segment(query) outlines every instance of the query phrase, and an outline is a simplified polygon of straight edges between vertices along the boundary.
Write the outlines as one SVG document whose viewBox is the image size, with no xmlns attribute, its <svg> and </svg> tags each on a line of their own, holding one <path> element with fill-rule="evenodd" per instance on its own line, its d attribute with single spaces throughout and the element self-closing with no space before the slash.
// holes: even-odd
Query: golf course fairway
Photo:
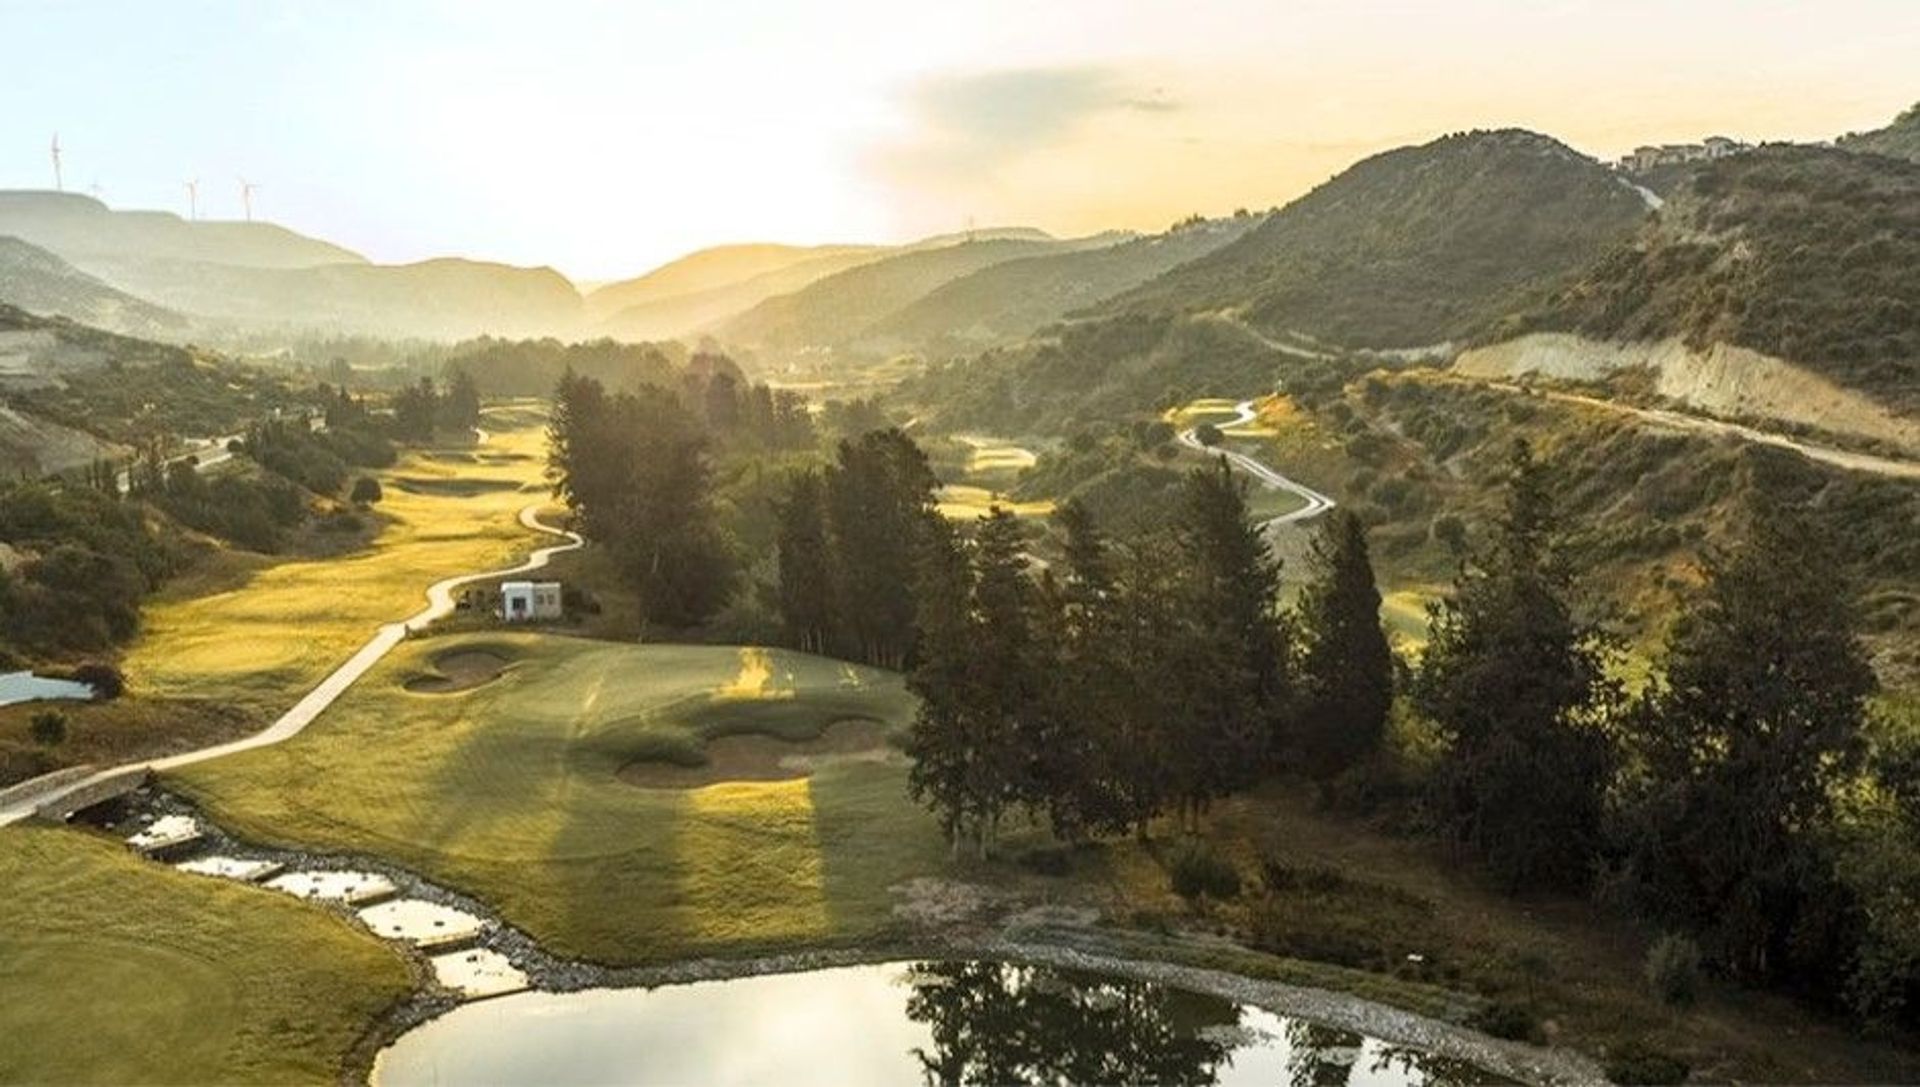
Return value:
<svg viewBox="0 0 1920 1087">
<path fill-rule="evenodd" d="M 792 740 L 813 739 L 838 722 L 867 721 L 887 732 L 905 726 L 914 704 L 898 675 L 794 652 L 723 646 L 630 645 L 547 635 L 488 633 L 417 639 L 397 648 L 307 731 L 281 745 L 182 769 L 164 780 L 203 805 L 213 819 L 243 837 L 308 848 L 377 854 L 484 901 L 555 953 L 614 965 L 850 942 L 887 926 L 894 883 L 940 869 L 946 851 L 936 825 L 905 796 L 905 767 L 898 758 L 829 759 L 788 780 L 726 782 L 698 788 L 643 788 L 621 779 L 620 770 L 640 760 L 698 763 L 709 738 L 750 733 Z M 438 662 L 472 660 L 481 653 L 503 662 L 496 675 L 449 690 Z"/>
</svg>

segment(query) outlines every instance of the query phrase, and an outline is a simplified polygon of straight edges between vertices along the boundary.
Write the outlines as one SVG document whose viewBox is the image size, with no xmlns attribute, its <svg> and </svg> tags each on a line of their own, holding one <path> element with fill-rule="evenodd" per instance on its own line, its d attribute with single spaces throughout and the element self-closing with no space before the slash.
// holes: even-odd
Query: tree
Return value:
<svg viewBox="0 0 1920 1087">
<path fill-rule="evenodd" d="M 974 630 L 970 615 L 972 573 L 967 557 L 950 524 L 937 520 L 923 535 L 914 588 L 918 652 L 906 685 L 917 697 L 916 713 L 903 748 L 911 760 L 909 794 L 932 809 L 955 853 L 967 839 L 983 851 L 982 808 L 975 790 L 977 746 L 972 728 L 967 683 Z"/>
<path fill-rule="evenodd" d="M 394 399 L 395 428 L 401 438 L 414 441 L 429 441 L 433 436 L 438 415 L 438 394 L 431 378 L 423 376 L 416 385 L 405 388 Z"/>
<path fill-rule="evenodd" d="M 1045 808 L 1050 784 L 1042 770 L 1054 740 L 1043 694 L 1048 677 L 1036 633 L 1039 603 L 1033 582 L 1027 577 L 1023 535 L 1019 520 L 1007 509 L 996 505 L 978 521 L 972 551 L 973 575 L 972 613 L 977 635 L 969 643 L 967 696 L 971 706 L 978 761 L 976 784 L 985 838 L 983 853 L 996 840 L 1003 811 L 1016 803 Z"/>
<path fill-rule="evenodd" d="M 1602 731 L 1620 696 L 1604 671 L 1604 639 L 1598 630 L 1575 619 L 1568 602 L 1572 580 L 1554 548 L 1554 520 L 1545 474 L 1525 442 L 1517 442 L 1511 458 L 1505 506 L 1488 547 L 1464 563 L 1451 595 L 1431 608 L 1431 634 L 1414 689 L 1415 703 L 1438 727 L 1449 743 L 1434 778 L 1432 805 L 1439 827 L 1484 858 L 1492 874 L 1511 889 L 1524 885 L 1575 888 L 1587 882 L 1600 844 L 1603 794 L 1611 771 L 1611 748 Z"/>
<path fill-rule="evenodd" d="M 789 641 L 797 648 L 814 653 L 824 652 L 835 625 L 833 573 L 825 520 L 823 483 L 817 471 L 807 470 L 791 475 L 784 498 L 776 505 L 777 529 L 776 545 L 779 581 L 778 592 L 779 607 Z"/>
<path fill-rule="evenodd" d="M 380 502 L 383 497 L 382 487 L 378 480 L 370 476 L 361 476 L 356 481 L 350 493 L 350 501 L 356 505 L 366 506 Z"/>
<path fill-rule="evenodd" d="M 43 747 L 55 747 L 65 742 L 68 731 L 67 720 L 64 714 L 57 711 L 43 711 L 33 714 L 29 724 L 29 734 L 34 743 Z"/>
<path fill-rule="evenodd" d="M 1825 537 L 1808 518 L 1771 506 L 1753 515 L 1744 546 L 1709 557 L 1705 587 L 1684 612 L 1668 641 L 1665 677 L 1644 699 L 1632 730 L 1646 767 L 1643 787 L 1629 811 L 1632 873 L 1656 912 L 1701 934 L 1709 952 L 1738 975 L 1759 979 L 1794 977 L 1804 981 L 1837 968 L 1833 877 L 1820 851 L 1820 836 L 1831 821 L 1837 788 L 1859 773 L 1868 700 L 1877 685 L 1856 632 L 1849 587 Z"/>
<path fill-rule="evenodd" d="M 465 369 L 455 368 L 452 373 L 446 392 L 440 399 L 437 407 L 438 423 L 447 430 L 470 431 L 477 427 L 480 419 L 480 395 L 474 379 Z"/>
<path fill-rule="evenodd" d="M 1216 799 L 1250 783 L 1275 747 L 1287 693 L 1287 636 L 1278 607 L 1279 566 L 1248 513 L 1244 486 L 1223 457 L 1210 466 L 1190 472 L 1182 485 L 1174 536 L 1181 576 L 1177 587 L 1185 619 L 1175 630 L 1184 636 L 1173 646 L 1168 672 L 1159 679 L 1182 690 L 1178 732 L 1170 741 L 1175 794 L 1190 823 Z"/>
<path fill-rule="evenodd" d="M 1194 428 L 1194 437 L 1201 445 L 1210 449 L 1219 446 L 1224 440 L 1224 434 L 1217 425 L 1210 423 L 1203 423 Z"/>
<path fill-rule="evenodd" d="M 1316 781 L 1328 781 L 1379 747 L 1392 701 L 1393 657 L 1379 618 L 1381 602 L 1370 561 L 1364 523 L 1350 511 L 1337 510 L 1326 517 L 1309 553 L 1312 578 L 1301 593 L 1297 625 L 1303 644 L 1300 662 L 1300 707 L 1294 746 L 1301 768 Z"/>
<path fill-rule="evenodd" d="M 928 525 L 937 519 L 932 499 L 937 482 L 922 452 L 902 431 L 892 429 L 872 432 L 839 443 L 835 465 L 826 473 L 826 499 L 838 617 L 837 643 L 839 654 L 879 666 L 899 668 L 908 663 L 915 643 L 914 565 Z"/>
<path fill-rule="evenodd" d="M 1059 506 L 1053 518 L 1064 537 L 1062 575 L 1057 581 L 1047 572 L 1039 616 L 1040 643 L 1052 647 L 1046 666 L 1051 673 L 1040 694 L 1048 724 L 1035 755 L 1036 806 L 1045 807 L 1055 836 L 1076 841 L 1090 831 L 1127 829 L 1134 822 L 1123 791 L 1119 746 L 1126 741 L 1129 679 L 1126 661 L 1121 656 L 1124 624 L 1112 550 L 1085 506 L 1071 498 Z"/>
</svg>

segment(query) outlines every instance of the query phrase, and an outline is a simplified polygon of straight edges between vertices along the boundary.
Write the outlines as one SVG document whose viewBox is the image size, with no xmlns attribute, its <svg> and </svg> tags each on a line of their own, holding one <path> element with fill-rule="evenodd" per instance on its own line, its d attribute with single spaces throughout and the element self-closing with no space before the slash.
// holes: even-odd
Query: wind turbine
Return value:
<svg viewBox="0 0 1920 1087">
<path fill-rule="evenodd" d="M 183 182 L 189 199 L 189 220 L 197 220 L 197 197 L 199 178 L 194 178 Z"/>
<path fill-rule="evenodd" d="M 57 132 L 53 135 L 50 147 L 50 153 L 56 186 L 56 191 L 64 191 L 61 159 L 62 149 L 61 149 Z"/>
<path fill-rule="evenodd" d="M 249 222 L 253 221 L 252 200 L 252 195 L 261 186 L 247 181 L 244 177 L 236 177 L 239 183 L 245 218 Z"/>
</svg>

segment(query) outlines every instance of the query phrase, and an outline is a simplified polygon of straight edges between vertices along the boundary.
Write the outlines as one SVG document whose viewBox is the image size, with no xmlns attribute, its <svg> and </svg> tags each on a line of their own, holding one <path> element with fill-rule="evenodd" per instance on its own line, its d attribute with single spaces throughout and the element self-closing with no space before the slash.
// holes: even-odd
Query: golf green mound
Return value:
<svg viewBox="0 0 1920 1087">
<path fill-rule="evenodd" d="M 618 777 L 629 784 L 652 789 L 693 789 L 731 781 L 781 781 L 807 777 L 825 767 L 853 761 L 885 761 L 896 755 L 887 744 L 883 724 L 869 719 L 843 719 L 827 725 L 818 736 L 798 741 L 760 733 L 746 733 L 718 736 L 704 742 L 700 764 L 686 765 L 669 757 L 639 759 L 619 768 Z"/>
<path fill-rule="evenodd" d="M 390 482 L 393 487 L 410 494 L 447 497 L 473 497 L 478 495 L 527 489 L 522 480 L 491 478 L 434 478 L 415 476 L 397 476 Z"/>
<path fill-rule="evenodd" d="M 512 658 L 495 647 L 475 647 L 441 653 L 432 660 L 433 670 L 407 679 L 403 684 L 406 690 L 416 693 L 439 694 L 467 691 L 497 679 L 511 663 Z"/>
<path fill-rule="evenodd" d="M 898 674 L 786 650 L 736 646 L 641 645 L 530 633 L 477 632 L 405 641 L 304 732 L 284 743 L 180 769 L 162 779 L 199 803 L 214 822 L 251 841 L 387 859 L 475 897 L 558 954 L 615 964 L 664 961 L 707 954 L 757 954 L 873 936 L 893 925 L 891 886 L 944 869 L 946 849 L 936 821 L 909 799 L 904 761 L 886 754 L 880 739 L 909 723 L 916 703 Z M 448 697 L 423 697 L 406 688 L 408 678 L 440 674 L 480 653 L 512 661 L 503 676 Z M 702 769 L 627 769 L 642 761 Z"/>
</svg>

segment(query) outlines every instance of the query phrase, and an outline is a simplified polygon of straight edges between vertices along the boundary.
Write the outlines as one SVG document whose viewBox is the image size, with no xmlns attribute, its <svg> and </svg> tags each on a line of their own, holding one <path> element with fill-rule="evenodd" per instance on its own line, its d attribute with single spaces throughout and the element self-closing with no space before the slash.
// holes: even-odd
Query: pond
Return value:
<svg viewBox="0 0 1920 1087">
<path fill-rule="evenodd" d="M 72 680 L 37 676 L 29 671 L 0 674 L 0 706 L 43 700 L 89 700 L 95 698 L 95 691 L 90 685 Z"/>
<path fill-rule="evenodd" d="M 406 1034 L 379 1055 L 372 1080 L 381 1087 L 466 1083 L 501 1085 L 636 1083 L 830 1085 L 1081 1083 L 1290 1084 L 1299 1087 L 1409 1087 L 1422 1084 L 1502 1082 L 1470 1066 L 1217 998 L 1143 981 L 1046 967 L 980 962 L 918 962 L 839 968 L 641 989 L 597 989 L 571 993 L 531 992 L 465 1005 Z"/>
</svg>

